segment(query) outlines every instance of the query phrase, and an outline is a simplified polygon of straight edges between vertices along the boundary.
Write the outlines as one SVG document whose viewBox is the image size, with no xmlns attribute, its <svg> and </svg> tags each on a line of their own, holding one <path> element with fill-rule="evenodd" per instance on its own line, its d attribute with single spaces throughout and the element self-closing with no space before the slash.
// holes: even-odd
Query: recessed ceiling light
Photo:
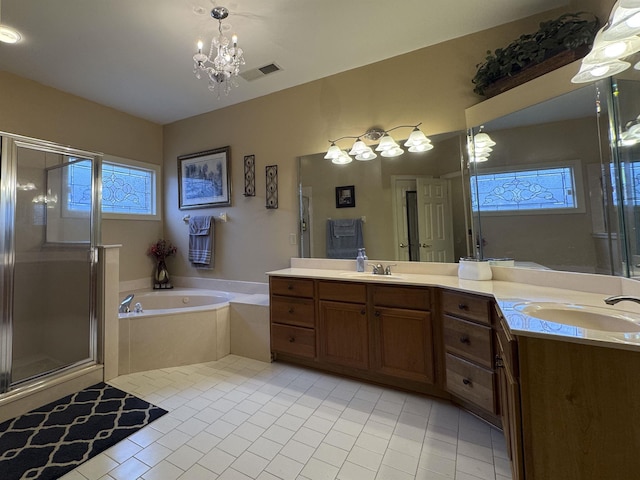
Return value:
<svg viewBox="0 0 640 480">
<path fill-rule="evenodd" d="M 21 35 L 15 30 L 3 25 L 0 25 L 0 41 L 6 43 L 12 44 L 16 43 L 22 39 Z"/>
</svg>

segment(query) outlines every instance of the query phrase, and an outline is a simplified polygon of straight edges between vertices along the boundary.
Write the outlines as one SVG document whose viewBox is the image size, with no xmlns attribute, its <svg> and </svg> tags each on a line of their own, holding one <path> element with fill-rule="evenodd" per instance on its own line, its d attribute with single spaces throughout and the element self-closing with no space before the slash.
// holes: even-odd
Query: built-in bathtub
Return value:
<svg viewBox="0 0 640 480">
<path fill-rule="evenodd" d="M 229 302 L 238 296 L 246 296 L 223 291 L 179 288 L 168 290 L 149 290 L 126 292 L 121 293 L 120 298 L 124 298 L 130 293 L 135 294 L 130 306 L 131 313 L 119 313 L 119 347 L 118 370 L 119 375 L 135 372 L 218 360 L 230 353 L 230 323 Z M 142 311 L 137 314 L 134 310 L 137 303 L 141 303 Z"/>
<path fill-rule="evenodd" d="M 189 312 L 195 312 L 213 310 L 227 306 L 229 301 L 233 300 L 239 294 L 213 290 L 176 288 L 168 290 L 151 290 L 135 291 L 121 294 L 122 299 L 130 293 L 135 295 L 130 305 L 130 313 L 120 313 L 119 318 L 127 318 L 149 316 L 174 315 Z M 135 312 L 136 304 L 140 304 L 141 312 Z"/>
</svg>

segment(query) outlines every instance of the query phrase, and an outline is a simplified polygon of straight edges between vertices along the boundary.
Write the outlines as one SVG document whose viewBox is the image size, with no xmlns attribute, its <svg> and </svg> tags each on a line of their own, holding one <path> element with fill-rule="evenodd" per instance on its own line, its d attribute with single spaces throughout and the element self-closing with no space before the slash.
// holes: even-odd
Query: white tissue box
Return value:
<svg viewBox="0 0 640 480">
<path fill-rule="evenodd" d="M 458 272 L 458 276 L 460 279 L 475 280 L 492 280 L 492 271 L 489 262 L 475 259 L 465 259 L 461 258 L 459 262 Z"/>
</svg>

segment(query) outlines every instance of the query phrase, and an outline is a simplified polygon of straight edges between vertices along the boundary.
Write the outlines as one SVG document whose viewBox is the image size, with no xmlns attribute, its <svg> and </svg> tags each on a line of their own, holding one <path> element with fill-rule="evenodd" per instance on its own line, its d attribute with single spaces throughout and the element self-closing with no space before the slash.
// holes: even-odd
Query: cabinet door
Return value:
<svg viewBox="0 0 640 480">
<path fill-rule="evenodd" d="M 328 363 L 362 369 L 369 369 L 369 338 L 366 306 L 362 304 L 354 304 L 320 300 L 319 305 L 319 356 L 320 360 Z"/>
<path fill-rule="evenodd" d="M 431 317 L 429 312 L 390 308 L 375 307 L 373 324 L 375 344 L 375 370 L 381 373 L 410 380 L 433 384 L 434 380 L 434 361 Z"/>
</svg>

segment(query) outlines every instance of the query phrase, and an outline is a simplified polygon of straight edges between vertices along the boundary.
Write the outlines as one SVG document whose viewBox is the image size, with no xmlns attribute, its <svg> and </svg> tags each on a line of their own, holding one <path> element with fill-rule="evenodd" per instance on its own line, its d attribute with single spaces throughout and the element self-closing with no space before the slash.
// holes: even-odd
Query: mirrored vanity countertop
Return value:
<svg viewBox="0 0 640 480">
<path fill-rule="evenodd" d="M 425 273 L 405 273 L 401 265 L 391 276 L 379 275 L 332 268 L 316 268 L 322 264 L 312 262 L 309 268 L 296 266 L 266 273 L 270 276 L 278 276 L 403 285 L 440 287 L 457 290 L 467 293 L 486 295 L 495 299 L 513 334 L 520 336 L 530 336 L 640 351 L 640 304 L 625 302 L 610 306 L 604 303 L 604 298 L 619 294 L 640 295 L 640 282 L 618 277 L 499 267 L 492 267 L 494 280 L 481 281 L 458 279 L 457 274 L 457 264 L 431 264 L 433 272 Z M 574 322 L 561 323 L 561 318 L 554 318 L 554 323 L 524 313 L 517 309 L 528 303 L 546 305 L 556 305 L 597 310 L 601 312 L 624 315 L 638 319 L 630 326 L 637 332 L 622 332 L 576 326 Z M 430 269 L 423 264 L 423 269 Z"/>
</svg>

